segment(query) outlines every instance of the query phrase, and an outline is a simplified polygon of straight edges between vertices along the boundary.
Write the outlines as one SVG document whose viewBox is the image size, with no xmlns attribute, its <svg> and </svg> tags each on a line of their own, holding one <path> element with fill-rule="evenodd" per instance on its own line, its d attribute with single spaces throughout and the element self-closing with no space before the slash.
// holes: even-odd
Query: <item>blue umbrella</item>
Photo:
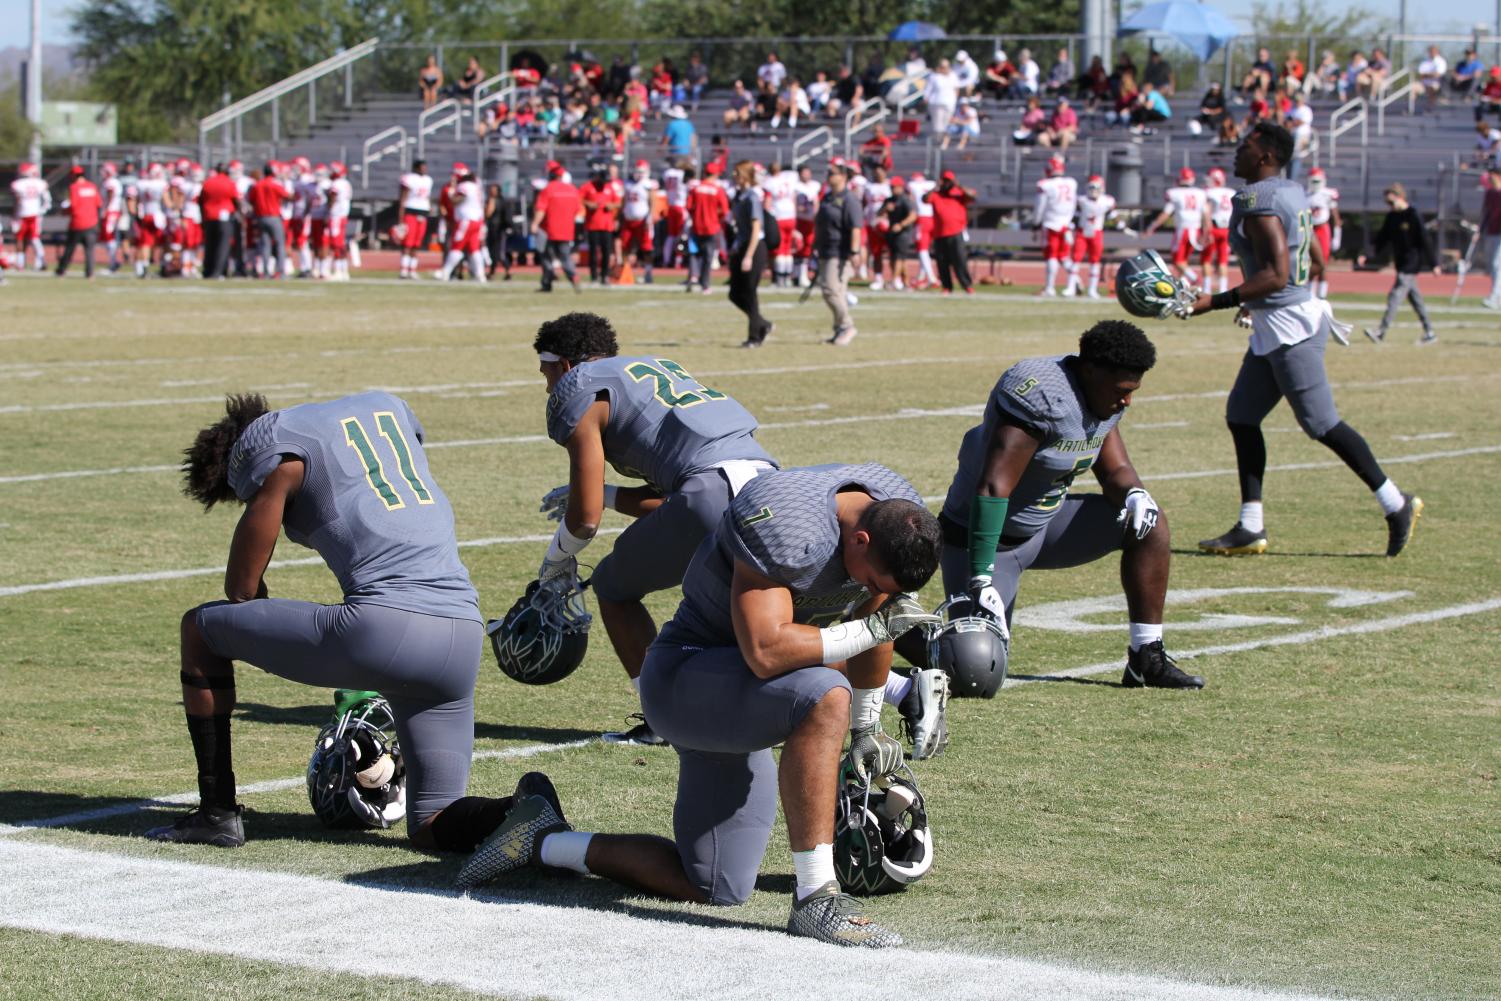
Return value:
<svg viewBox="0 0 1501 1001">
<path fill-rule="evenodd" d="M 1192 0 L 1167 0 L 1145 6 L 1120 24 L 1117 35 L 1124 36 L 1141 33 L 1162 34 L 1169 36 L 1183 44 L 1202 60 L 1206 61 L 1228 41 L 1236 37 L 1240 32 L 1233 23 L 1216 9 Z"/>
<path fill-rule="evenodd" d="M 888 36 L 888 40 L 902 42 L 915 42 L 928 41 L 946 38 L 946 33 L 944 29 L 934 24 L 920 21 L 909 21 L 901 24 L 891 31 Z"/>
</svg>

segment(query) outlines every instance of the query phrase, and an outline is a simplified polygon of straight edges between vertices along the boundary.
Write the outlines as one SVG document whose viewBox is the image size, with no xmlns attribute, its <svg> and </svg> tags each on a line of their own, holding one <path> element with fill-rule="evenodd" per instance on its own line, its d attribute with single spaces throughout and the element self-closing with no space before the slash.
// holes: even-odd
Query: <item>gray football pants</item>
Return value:
<svg viewBox="0 0 1501 1001">
<path fill-rule="evenodd" d="M 1432 327 L 1424 299 L 1417 286 L 1418 274 L 1399 273 L 1388 296 L 1386 310 L 1380 324 L 1380 330 L 1383 334 L 1389 329 L 1395 320 L 1397 312 L 1404 298 L 1410 302 L 1426 332 Z"/>
<path fill-rule="evenodd" d="M 640 679 L 643 710 L 655 731 L 670 742 L 678 754 L 680 767 L 674 814 L 674 839 L 687 877 L 716 905 L 740 904 L 751 894 L 778 810 L 778 774 L 771 748 L 786 740 L 818 702 L 836 688 L 850 689 L 845 675 L 828 667 L 809 667 L 764 680 L 751 673 L 737 647 L 685 647 L 657 642 L 649 649 Z"/>
<path fill-rule="evenodd" d="M 598 564 L 590 584 L 599 598 L 616 602 L 639 601 L 648 594 L 680 585 L 697 547 L 717 526 L 731 500 L 729 482 L 717 469 L 691 475 L 651 513 L 632 522 L 618 537 L 610 554 Z"/>
<path fill-rule="evenodd" d="M 347 688 L 378 691 L 391 705 L 407 770 L 408 834 L 465 792 L 473 744 L 473 698 L 484 634 L 480 621 L 448 618 L 366 603 L 330 605 L 284 599 L 259 599 L 240 603 L 212 602 L 197 608 L 197 625 L 209 648 L 220 657 L 245 662 L 292 681 L 323 688 Z"/>
<path fill-rule="evenodd" d="M 1022 573 L 1028 569 L 1060 569 L 1086 565 L 1122 548 L 1124 535 L 1116 520 L 1120 509 L 1101 495 L 1095 494 L 1066 495 L 1058 512 L 1043 529 L 1024 541 L 1011 545 L 1002 542 L 996 553 L 992 584 L 1004 599 L 1008 624 L 1011 619 Z M 946 596 L 967 592 L 970 571 L 967 548 L 946 539 L 941 556 L 940 566 Z"/>
<path fill-rule="evenodd" d="M 1323 362 L 1328 336 L 1326 327 L 1317 334 L 1293 345 L 1283 345 L 1260 357 L 1247 350 L 1226 404 L 1226 421 L 1231 424 L 1258 427 L 1279 401 L 1285 397 L 1299 425 L 1310 438 L 1319 439 L 1341 422 Z"/>
</svg>

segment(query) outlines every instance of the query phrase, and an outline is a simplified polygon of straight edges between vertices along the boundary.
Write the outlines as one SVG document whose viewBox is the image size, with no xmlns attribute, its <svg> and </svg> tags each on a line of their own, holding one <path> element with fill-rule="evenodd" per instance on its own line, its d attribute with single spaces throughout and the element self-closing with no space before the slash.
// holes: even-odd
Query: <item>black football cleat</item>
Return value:
<svg viewBox="0 0 1501 1001">
<path fill-rule="evenodd" d="M 1150 687 L 1176 689 L 1202 689 L 1205 683 L 1204 678 L 1196 675 L 1190 675 L 1180 670 L 1171 656 L 1166 653 L 1163 643 L 1159 640 L 1128 652 L 1128 659 L 1122 679 L 1122 686 L 1128 688 Z"/>
<path fill-rule="evenodd" d="M 1403 493 L 1404 505 L 1400 510 L 1386 517 L 1389 534 L 1388 546 L 1386 552 L 1387 557 L 1394 557 L 1400 554 L 1410 541 L 1415 530 L 1416 524 L 1423 512 L 1424 504 L 1421 498 Z"/>
<path fill-rule="evenodd" d="M 237 805 L 232 810 L 202 806 L 184 815 L 172 824 L 149 829 L 144 836 L 151 840 L 175 843 L 204 844 L 224 848 L 242 847 L 245 841 L 242 819 L 243 806 Z"/>
<path fill-rule="evenodd" d="M 654 731 L 642 713 L 632 713 L 627 718 L 627 722 L 636 721 L 634 725 L 623 731 L 604 732 L 600 737 L 603 742 L 611 744 L 624 744 L 642 746 L 668 746 L 668 742 Z"/>
<path fill-rule="evenodd" d="M 1200 550 L 1207 553 L 1229 556 L 1264 554 L 1268 545 L 1265 530 L 1253 532 L 1237 522 L 1233 528 L 1218 538 L 1202 540 L 1198 543 Z"/>
<path fill-rule="evenodd" d="M 534 771 L 525 773 L 519 780 L 513 794 L 514 802 L 519 803 L 529 796 L 539 796 L 549 803 L 560 820 L 567 821 L 554 785 L 546 774 Z"/>
</svg>

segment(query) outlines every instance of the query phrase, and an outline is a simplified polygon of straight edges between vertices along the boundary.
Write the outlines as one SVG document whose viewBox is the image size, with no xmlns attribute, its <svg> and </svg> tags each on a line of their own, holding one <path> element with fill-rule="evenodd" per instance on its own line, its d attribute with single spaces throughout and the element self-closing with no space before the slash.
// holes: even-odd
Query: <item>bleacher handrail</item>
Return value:
<svg viewBox="0 0 1501 1001">
<path fill-rule="evenodd" d="M 1361 129 L 1361 144 L 1365 145 L 1368 138 L 1368 107 L 1365 99 L 1358 97 L 1343 104 L 1329 116 L 1329 162 L 1333 166 L 1336 162 L 1337 139 L 1358 125 Z"/>
<path fill-rule="evenodd" d="M 482 112 L 490 105 L 508 100 L 514 101 L 517 91 L 511 71 L 506 71 L 481 82 L 475 89 L 472 113 L 472 124 L 476 131 L 481 119 Z M 491 87 L 497 87 L 492 92 Z"/>
<path fill-rule="evenodd" d="M 460 140 L 463 109 L 458 99 L 448 98 L 425 109 L 418 116 L 416 134 L 417 153 L 419 158 L 425 157 L 425 141 L 427 136 L 451 125 L 453 126 L 455 140 Z M 436 122 L 432 120 L 446 111 L 450 116 Z"/>
<path fill-rule="evenodd" d="M 1417 83 L 1410 68 L 1404 67 L 1385 79 L 1378 88 L 1372 99 L 1376 107 L 1378 136 L 1385 136 L 1385 111 L 1388 106 L 1404 97 L 1408 99 L 1408 115 L 1414 112 L 1417 93 Z M 1403 81 L 1402 86 L 1396 87 L 1398 81 Z"/>
<path fill-rule="evenodd" d="M 199 124 L 200 145 L 206 144 L 208 133 L 217 128 L 230 126 L 250 112 L 273 102 L 334 72 L 344 70 L 374 53 L 381 43 L 379 37 L 372 37 L 352 47 L 342 50 L 329 58 L 302 70 L 200 119 Z"/>
<path fill-rule="evenodd" d="M 880 97 L 872 97 L 864 100 L 852 107 L 846 112 L 844 129 L 846 134 L 856 127 L 865 113 L 873 109 L 885 109 Z"/>
<path fill-rule="evenodd" d="M 856 136 L 870 129 L 890 116 L 891 110 L 883 104 L 875 113 L 859 120 L 852 128 L 847 127 L 844 134 L 844 153 L 847 159 L 854 155 L 854 141 Z"/>
<path fill-rule="evenodd" d="M 363 144 L 361 165 L 362 179 L 362 190 L 368 190 L 371 166 L 394 151 L 400 153 L 400 165 L 404 171 L 408 166 L 409 141 L 407 131 L 403 126 L 397 125 L 386 129 L 366 139 Z M 392 139 L 396 140 L 376 150 L 377 144 Z"/>
<path fill-rule="evenodd" d="M 832 129 L 826 126 L 819 126 L 796 139 L 791 146 L 789 168 L 796 171 L 806 162 L 833 149 L 836 142 Z M 807 147 L 809 152 L 802 152 Z"/>
</svg>

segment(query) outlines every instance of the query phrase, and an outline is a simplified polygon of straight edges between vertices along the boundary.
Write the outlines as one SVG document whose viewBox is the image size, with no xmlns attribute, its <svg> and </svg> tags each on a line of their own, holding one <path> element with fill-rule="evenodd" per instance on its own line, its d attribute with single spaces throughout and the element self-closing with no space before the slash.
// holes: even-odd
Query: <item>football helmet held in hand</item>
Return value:
<svg viewBox="0 0 1501 1001">
<path fill-rule="evenodd" d="M 836 873 L 841 889 L 853 895 L 868 895 L 900 891 L 924 876 L 932 867 L 933 847 L 925 803 L 910 769 L 903 767 L 897 773 L 868 782 L 857 778 L 847 758 L 841 772 L 837 794 L 834 853 Z"/>
<path fill-rule="evenodd" d="M 501 620 L 490 620 L 486 628 L 501 671 L 513 679 L 526 684 L 538 685 L 555 683 L 573 673 L 584 659 L 592 617 L 584 601 L 583 586 L 575 577 L 569 576 L 543 581 L 533 581 Z"/>
<path fill-rule="evenodd" d="M 306 778 L 309 799 L 314 812 L 325 825 L 332 828 L 387 828 L 404 818 L 406 811 L 406 771 L 391 709 L 385 699 L 375 696 L 351 702 L 338 701 L 335 718 L 318 731 Z"/>
<path fill-rule="evenodd" d="M 1174 277 L 1167 264 L 1155 250 L 1144 250 L 1118 267 L 1115 279 L 1116 298 L 1127 312 L 1137 317 L 1162 319 L 1181 314 L 1192 306 L 1197 294 L 1194 290 Z"/>
<path fill-rule="evenodd" d="M 992 698 L 1003 685 L 1006 675 L 1010 639 L 1003 622 L 988 614 L 980 614 L 969 594 L 950 596 L 936 611 L 941 623 L 928 637 L 927 666 L 943 669 L 949 676 L 951 694 L 957 697 Z"/>
</svg>

